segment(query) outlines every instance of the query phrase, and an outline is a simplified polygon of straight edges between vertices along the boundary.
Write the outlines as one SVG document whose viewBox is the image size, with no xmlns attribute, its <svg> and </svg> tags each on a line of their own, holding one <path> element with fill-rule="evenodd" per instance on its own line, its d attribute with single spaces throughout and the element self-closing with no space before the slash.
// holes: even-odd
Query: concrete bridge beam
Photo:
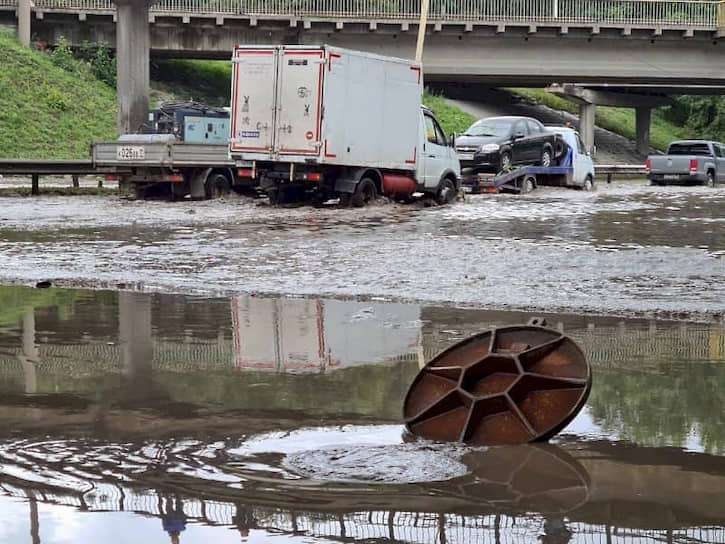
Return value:
<svg viewBox="0 0 725 544">
<path fill-rule="evenodd" d="M 649 154 L 650 142 L 651 108 L 671 105 L 672 99 L 664 95 L 653 94 L 628 93 L 588 89 L 578 85 L 568 84 L 555 84 L 548 87 L 547 91 L 578 104 L 580 109 L 580 134 L 585 145 L 589 150 L 593 144 L 594 118 L 594 105 L 634 108 L 636 113 L 636 148 L 641 155 Z"/>
<path fill-rule="evenodd" d="M 18 38 L 21 44 L 26 47 L 30 47 L 31 33 L 31 0 L 19 0 L 18 7 Z"/>
<path fill-rule="evenodd" d="M 649 154 L 650 146 L 651 109 L 650 107 L 643 106 L 636 108 L 635 129 L 636 127 L 636 148 L 638 152 L 643 155 Z"/>
<path fill-rule="evenodd" d="M 114 0 L 117 7 L 117 25 L 116 30 L 117 64 L 118 122 L 119 133 L 124 134 L 137 132 L 140 126 L 147 120 L 149 105 L 150 69 L 150 51 L 149 8 L 152 2 L 145 0 Z"/>
</svg>

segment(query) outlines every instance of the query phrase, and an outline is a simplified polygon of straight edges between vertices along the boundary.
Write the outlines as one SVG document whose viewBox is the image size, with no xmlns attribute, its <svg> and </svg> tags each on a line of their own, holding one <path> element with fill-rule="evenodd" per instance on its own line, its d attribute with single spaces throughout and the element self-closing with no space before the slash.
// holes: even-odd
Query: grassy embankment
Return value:
<svg viewBox="0 0 725 544">
<path fill-rule="evenodd" d="M 596 110 L 596 122 L 597 126 L 626 137 L 632 140 L 636 139 L 635 124 L 635 114 L 634 109 L 598 106 Z M 654 109 L 652 115 L 652 121 L 650 133 L 651 146 L 656 149 L 665 150 L 670 142 L 674 140 L 692 137 L 690 133 L 686 128 L 680 127 L 665 119 L 660 110 Z M 540 89 L 524 89 L 516 88 L 509 91 L 534 103 L 544 105 L 556 110 L 564 111 L 574 114 L 578 114 L 578 108 L 575 104 Z"/>
<path fill-rule="evenodd" d="M 217 106 L 229 105 L 231 73 L 230 63 L 223 61 L 165 60 L 153 64 L 152 71 L 152 105 L 156 101 L 167 99 L 176 99 L 193 100 Z M 475 121 L 475 117 L 446 102 L 443 98 L 426 92 L 423 99 L 424 103 L 434 111 L 446 134 L 453 132 L 461 133 Z"/>
<path fill-rule="evenodd" d="M 90 143 L 95 140 L 116 138 L 116 94 L 114 89 L 99 81 L 79 64 L 78 70 L 71 72 L 54 65 L 47 53 L 23 48 L 10 33 L 0 31 L 0 158 L 45 159 L 89 158 Z"/>
</svg>

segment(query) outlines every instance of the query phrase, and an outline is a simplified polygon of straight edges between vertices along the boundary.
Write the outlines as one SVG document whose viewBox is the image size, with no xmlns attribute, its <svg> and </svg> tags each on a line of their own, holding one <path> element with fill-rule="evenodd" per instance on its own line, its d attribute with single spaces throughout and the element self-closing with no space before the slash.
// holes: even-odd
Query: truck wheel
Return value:
<svg viewBox="0 0 725 544">
<path fill-rule="evenodd" d="M 221 173 L 212 173 L 207 179 L 205 183 L 205 193 L 207 199 L 213 199 L 228 196 L 231 192 L 231 185 L 227 177 Z"/>
<path fill-rule="evenodd" d="M 377 197 L 377 190 L 375 184 L 371 178 L 364 178 L 358 183 L 353 196 L 352 194 L 351 203 L 353 207 L 362 207 L 373 202 Z"/>
<path fill-rule="evenodd" d="M 706 185 L 709 187 L 714 187 L 715 183 L 715 177 L 713 171 L 711 171 L 711 170 L 707 172 Z"/>
<path fill-rule="evenodd" d="M 584 182 L 582 186 L 582 190 L 586 191 L 590 191 L 594 190 L 594 184 L 592 179 L 591 176 L 587 176 L 584 181 Z"/>
<path fill-rule="evenodd" d="M 522 182 L 520 192 L 522 194 L 526 194 L 532 192 L 535 188 L 535 179 L 531 176 L 526 176 Z"/>
<path fill-rule="evenodd" d="M 552 162 L 552 153 L 550 148 L 546 147 L 542 151 L 539 163 L 541 166 L 547 168 L 551 166 Z"/>
<path fill-rule="evenodd" d="M 449 178 L 444 178 L 441 183 L 436 197 L 437 204 L 441 205 L 449 203 L 455 198 L 456 194 L 455 187 L 453 183 Z"/>
<path fill-rule="evenodd" d="M 501 154 L 500 163 L 500 171 L 505 171 L 510 169 L 512 164 L 511 152 L 506 151 Z"/>
</svg>

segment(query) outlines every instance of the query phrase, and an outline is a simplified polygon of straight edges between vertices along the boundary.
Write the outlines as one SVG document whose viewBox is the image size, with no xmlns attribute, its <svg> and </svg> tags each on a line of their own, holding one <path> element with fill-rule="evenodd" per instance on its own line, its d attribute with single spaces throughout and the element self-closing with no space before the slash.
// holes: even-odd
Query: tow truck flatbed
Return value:
<svg viewBox="0 0 725 544">
<path fill-rule="evenodd" d="M 484 192 L 488 193 L 509 192 L 518 194 L 532 190 L 539 185 L 567 185 L 573 174 L 573 167 L 567 166 L 544 167 L 540 166 L 526 166 L 504 173 L 497 174 L 480 172 L 467 172 L 462 174 L 462 185 L 475 193 Z"/>
</svg>

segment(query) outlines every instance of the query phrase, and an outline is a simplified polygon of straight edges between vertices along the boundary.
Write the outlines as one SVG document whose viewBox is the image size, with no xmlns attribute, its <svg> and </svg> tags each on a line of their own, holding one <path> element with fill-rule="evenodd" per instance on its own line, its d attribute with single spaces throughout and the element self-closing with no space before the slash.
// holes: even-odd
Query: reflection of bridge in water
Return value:
<svg viewBox="0 0 725 544">
<path fill-rule="evenodd" d="M 387 510 L 330 513 L 251 506 L 232 502 L 184 498 L 180 502 L 184 521 L 235 528 L 245 537 L 256 530 L 293 535 L 303 534 L 345 542 L 379 540 L 403 543 L 463 542 L 468 543 L 519 543 L 540 540 L 544 542 L 568 542 L 576 535 L 576 542 L 595 543 L 611 543 L 654 542 L 691 544 L 696 542 L 725 543 L 725 527 L 699 527 L 661 530 L 632 528 L 603 524 L 593 524 L 566 520 L 562 517 L 548 518 L 544 516 L 520 517 L 503 514 L 470 515 L 430 512 L 410 512 Z M 179 497 L 156 490 L 138 490 L 117 485 L 102 484 L 87 492 L 53 492 L 1 483 L 0 490 L 7 495 L 28 500 L 32 510 L 35 501 L 67 506 L 90 512 L 130 512 L 157 517 L 161 519 L 179 515 L 179 506 L 171 502 Z M 160 521 L 159 532 L 164 531 Z"/>
</svg>

